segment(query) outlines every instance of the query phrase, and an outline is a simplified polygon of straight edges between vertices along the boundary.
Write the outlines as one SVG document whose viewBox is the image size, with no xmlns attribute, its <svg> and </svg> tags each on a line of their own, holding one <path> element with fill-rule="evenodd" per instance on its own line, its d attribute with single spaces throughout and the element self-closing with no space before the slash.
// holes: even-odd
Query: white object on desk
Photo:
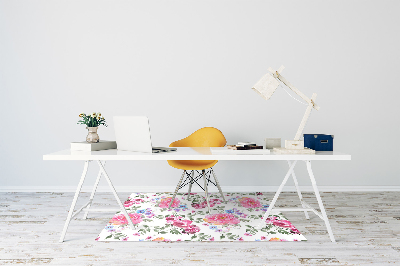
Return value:
<svg viewBox="0 0 400 266">
<path fill-rule="evenodd" d="M 304 148 L 304 141 L 296 140 L 285 140 L 285 147 L 286 149 L 290 149 L 303 150 Z"/>
<path fill-rule="evenodd" d="M 99 150 L 116 149 L 117 147 L 116 141 L 114 141 L 100 140 L 99 142 L 95 143 L 89 143 L 85 141 L 83 142 L 71 142 L 71 150 L 78 151 L 95 151 Z"/>
<path fill-rule="evenodd" d="M 266 138 L 265 141 L 265 149 L 272 149 L 277 147 L 281 147 L 281 138 Z"/>
<path fill-rule="evenodd" d="M 142 152 L 152 153 L 152 147 L 150 131 L 149 121 L 146 116 L 113 116 L 117 146 L 118 150 L 122 150 Z"/>
<path fill-rule="evenodd" d="M 286 154 L 278 155 L 271 151 L 271 154 L 249 155 L 224 153 L 220 154 L 213 154 L 209 148 L 205 147 L 198 148 L 180 147 L 173 153 L 146 153 L 112 150 L 92 151 L 90 152 L 65 150 L 42 156 L 44 160 L 79 160 L 84 161 L 84 169 L 73 200 L 61 235 L 60 242 L 63 242 L 69 224 L 72 218 L 81 212 L 85 210 L 84 219 L 89 211 L 111 211 L 107 210 L 90 209 L 100 179 L 102 175 L 105 177 L 118 203 L 123 214 L 127 217 L 129 217 L 113 186 L 111 180 L 106 171 L 104 166 L 106 160 L 118 161 L 165 160 L 224 160 L 231 161 L 242 160 L 251 161 L 255 160 L 260 161 L 287 161 L 289 165 L 289 169 L 277 191 L 260 225 L 265 227 L 265 220 L 274 209 L 274 205 L 289 177 L 292 176 L 295 184 L 302 208 L 278 209 L 280 211 L 303 211 L 308 219 L 308 210 L 314 213 L 324 221 L 332 243 L 335 241 L 316 183 L 314 176 L 311 169 L 311 161 L 316 161 L 351 160 L 351 156 L 349 155 L 334 151 L 329 151 L 317 152 L 311 155 L 305 154 Z M 313 208 L 303 200 L 293 168 L 299 160 L 305 161 L 309 175 L 321 213 Z M 90 161 L 96 161 L 100 168 L 93 190 L 90 197 L 90 200 L 74 213 L 76 203 L 85 178 Z M 129 226 L 133 228 L 132 222 L 128 218 Z"/>
<path fill-rule="evenodd" d="M 177 148 L 163 147 L 152 147 L 149 120 L 146 116 L 114 116 L 114 122 L 115 132 L 117 143 L 117 149 L 122 150 L 138 152 L 155 153 L 168 152 L 175 151 Z"/>
</svg>

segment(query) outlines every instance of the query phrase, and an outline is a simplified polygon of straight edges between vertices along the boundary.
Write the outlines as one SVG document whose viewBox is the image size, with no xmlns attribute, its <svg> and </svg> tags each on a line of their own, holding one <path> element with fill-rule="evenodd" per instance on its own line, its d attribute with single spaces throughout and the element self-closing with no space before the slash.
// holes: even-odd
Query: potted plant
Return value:
<svg viewBox="0 0 400 266">
<path fill-rule="evenodd" d="M 103 125 L 107 127 L 107 125 L 104 117 L 101 116 L 101 113 L 97 113 L 93 112 L 91 115 L 87 115 L 84 113 L 79 114 L 79 117 L 81 117 L 81 121 L 80 119 L 77 124 L 82 124 L 86 125 L 86 129 L 88 129 L 88 134 L 86 138 L 87 143 L 96 143 L 100 141 L 98 133 L 97 135 L 97 130 L 99 125 Z"/>
</svg>

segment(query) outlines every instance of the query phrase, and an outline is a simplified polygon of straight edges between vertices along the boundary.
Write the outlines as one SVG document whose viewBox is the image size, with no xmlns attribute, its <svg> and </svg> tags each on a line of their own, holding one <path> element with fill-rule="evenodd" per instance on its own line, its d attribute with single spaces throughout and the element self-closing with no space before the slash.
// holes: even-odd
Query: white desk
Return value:
<svg viewBox="0 0 400 266">
<path fill-rule="evenodd" d="M 43 160 L 76 160 L 85 161 L 83 172 L 71 205 L 70 210 L 61 235 L 60 242 L 63 242 L 69 224 L 72 218 L 82 211 L 85 211 L 84 217 L 85 220 L 89 211 L 111 211 L 113 210 L 90 209 L 100 178 L 104 175 L 118 203 L 123 214 L 126 216 L 130 226 L 134 228 L 130 219 L 112 184 L 111 180 L 105 169 L 105 162 L 110 160 L 119 161 L 162 160 L 228 160 L 271 161 L 288 161 L 289 169 L 286 174 L 260 224 L 260 227 L 265 224 L 265 220 L 271 212 L 282 190 L 291 175 L 295 184 L 302 208 L 279 209 L 279 211 L 304 211 L 307 220 L 309 218 L 308 211 L 313 212 L 324 221 L 329 235 L 332 242 L 336 242 L 335 241 L 314 177 L 311 167 L 311 161 L 352 160 L 350 155 L 337 152 L 318 152 L 314 155 L 273 154 L 275 153 L 264 155 L 249 155 L 225 154 L 212 154 L 210 148 L 204 147 L 200 148 L 177 148 L 177 152 L 161 153 L 146 153 L 112 150 L 94 151 L 90 152 L 65 150 L 49 154 L 43 156 Z M 305 161 L 308 172 L 321 212 L 321 214 L 303 200 L 294 171 L 294 167 L 298 161 Z M 76 203 L 86 175 L 90 161 L 96 161 L 100 168 L 97 178 L 90 197 L 90 200 L 74 213 Z"/>
</svg>

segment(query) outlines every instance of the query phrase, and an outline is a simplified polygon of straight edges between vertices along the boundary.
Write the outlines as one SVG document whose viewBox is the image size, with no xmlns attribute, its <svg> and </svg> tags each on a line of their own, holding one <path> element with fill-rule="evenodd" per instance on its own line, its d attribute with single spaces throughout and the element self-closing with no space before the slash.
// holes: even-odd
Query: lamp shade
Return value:
<svg viewBox="0 0 400 266">
<path fill-rule="evenodd" d="M 270 98 L 277 88 L 279 86 L 280 82 L 276 79 L 269 73 L 267 73 L 254 85 L 252 89 L 256 91 L 259 94 L 266 100 Z"/>
</svg>

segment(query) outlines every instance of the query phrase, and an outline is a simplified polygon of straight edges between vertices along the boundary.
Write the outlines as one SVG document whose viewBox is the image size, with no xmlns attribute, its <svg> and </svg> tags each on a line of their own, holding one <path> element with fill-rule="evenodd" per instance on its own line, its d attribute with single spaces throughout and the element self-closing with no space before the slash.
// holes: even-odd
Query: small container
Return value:
<svg viewBox="0 0 400 266">
<path fill-rule="evenodd" d="M 281 138 L 265 138 L 265 149 L 272 149 L 276 147 L 281 147 Z"/>
<path fill-rule="evenodd" d="M 304 146 L 308 148 L 312 149 L 316 151 L 333 151 L 333 143 L 334 135 L 318 134 L 304 134 Z"/>
<path fill-rule="evenodd" d="M 303 150 L 304 148 L 304 141 L 302 140 L 285 140 L 285 147 L 286 149 Z"/>
</svg>

